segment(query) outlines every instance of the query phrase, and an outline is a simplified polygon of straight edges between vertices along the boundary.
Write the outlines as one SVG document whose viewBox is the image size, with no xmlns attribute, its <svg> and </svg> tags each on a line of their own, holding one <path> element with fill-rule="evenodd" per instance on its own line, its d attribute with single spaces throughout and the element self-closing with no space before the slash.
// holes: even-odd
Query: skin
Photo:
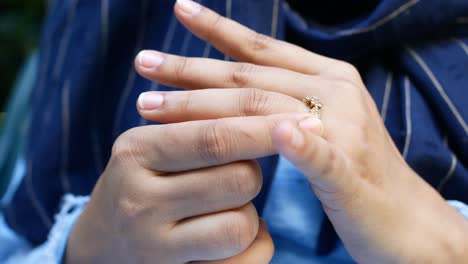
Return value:
<svg viewBox="0 0 468 264">
<path fill-rule="evenodd" d="M 188 58 L 144 50 L 135 61 L 135 67 L 141 75 L 153 81 L 185 89 L 178 92 L 155 92 L 143 94 L 136 105 L 145 119 L 167 123 L 163 125 L 134 128 L 123 134 L 115 143 L 109 164 L 97 183 L 87 207 L 74 226 L 67 245 L 66 263 L 220 263 L 268 263 L 273 255 L 273 245 L 267 230 L 250 202 L 261 189 L 261 173 L 254 158 L 280 153 L 288 159 L 306 176 L 343 242 L 354 259 L 361 263 L 463 263 L 468 257 L 468 224 L 438 193 L 427 184 L 407 165 L 394 145 L 356 69 L 351 65 L 315 54 L 293 45 L 261 35 L 188 0 L 179 0 L 175 6 L 176 17 L 192 32 L 238 62 L 229 62 L 200 58 Z M 322 121 L 311 116 L 301 99 L 309 95 L 317 95 L 323 101 Z"/>
</svg>

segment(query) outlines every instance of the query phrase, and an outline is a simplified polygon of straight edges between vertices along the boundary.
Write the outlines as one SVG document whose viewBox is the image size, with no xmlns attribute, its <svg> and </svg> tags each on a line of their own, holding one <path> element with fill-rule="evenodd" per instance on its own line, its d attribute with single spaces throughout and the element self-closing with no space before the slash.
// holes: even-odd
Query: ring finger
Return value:
<svg viewBox="0 0 468 264">
<path fill-rule="evenodd" d="M 307 112 L 309 109 L 304 103 L 290 96 L 279 93 L 266 91 L 254 88 L 243 88 L 241 89 L 214 89 L 187 91 L 167 92 L 149 92 L 141 94 L 138 100 L 138 109 L 141 115 L 146 119 L 158 122 L 169 123 L 197 120 L 215 119 L 227 117 L 246 116 L 259 116 L 293 112 Z"/>
</svg>

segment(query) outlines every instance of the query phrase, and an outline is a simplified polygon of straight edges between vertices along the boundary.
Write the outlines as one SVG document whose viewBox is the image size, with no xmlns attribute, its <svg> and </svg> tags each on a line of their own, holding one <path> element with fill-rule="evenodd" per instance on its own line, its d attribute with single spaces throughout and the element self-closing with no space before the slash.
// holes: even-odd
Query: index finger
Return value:
<svg viewBox="0 0 468 264">
<path fill-rule="evenodd" d="M 228 19 L 205 7 L 191 0 L 177 0 L 175 7 L 175 13 L 180 22 L 188 28 L 193 33 L 204 40 L 210 43 L 222 52 L 236 60 L 262 65 L 288 69 L 306 74 L 318 74 L 321 72 L 326 71 L 335 60 L 308 51 L 302 48 L 270 37 L 256 32 L 232 20 Z"/>
<path fill-rule="evenodd" d="M 215 120 L 194 121 L 182 123 L 139 127 L 129 130 L 117 139 L 113 149 L 113 157 L 126 162 L 133 161 L 147 169 L 158 172 L 178 172 L 230 163 L 236 161 L 249 160 L 271 155 L 276 153 L 271 137 L 275 125 L 284 120 L 301 120 L 311 116 L 307 113 L 299 114 L 285 114 L 266 116 L 244 117 L 226 118 Z"/>
</svg>

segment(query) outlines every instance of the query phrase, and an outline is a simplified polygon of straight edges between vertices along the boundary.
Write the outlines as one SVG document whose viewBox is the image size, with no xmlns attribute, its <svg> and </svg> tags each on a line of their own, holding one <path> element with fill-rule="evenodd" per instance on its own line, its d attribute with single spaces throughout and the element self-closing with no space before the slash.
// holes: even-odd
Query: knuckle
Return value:
<svg viewBox="0 0 468 264">
<path fill-rule="evenodd" d="M 209 43 L 213 42 L 213 41 L 217 34 L 216 33 L 219 29 L 223 28 L 225 21 L 226 23 L 226 18 L 218 14 L 217 13 L 211 23 L 209 23 L 208 29 L 204 37 Z"/>
<path fill-rule="evenodd" d="M 249 36 L 247 42 L 249 50 L 255 53 L 261 51 L 263 51 L 269 49 L 274 39 L 266 35 L 252 31 Z"/>
<path fill-rule="evenodd" d="M 141 203 L 140 205 L 139 203 L 134 201 L 133 198 L 126 196 L 122 197 L 120 197 L 116 202 L 115 211 L 119 218 L 127 219 L 131 219 L 136 218 L 137 214 L 138 216 L 142 209 Z"/>
<path fill-rule="evenodd" d="M 365 143 L 368 139 L 369 121 L 365 111 L 356 111 L 354 120 L 350 120 L 350 121 L 348 125 L 350 130 L 355 137 L 355 142 L 356 140 L 358 144 L 362 144 Z"/>
<path fill-rule="evenodd" d="M 114 203 L 114 212 L 115 216 L 113 218 L 118 226 L 122 230 L 127 230 L 131 228 L 135 223 L 140 216 L 146 211 L 146 206 L 145 202 L 140 199 L 138 199 L 136 195 L 125 194 L 119 196 Z"/>
<path fill-rule="evenodd" d="M 346 91 L 355 91 L 357 87 L 352 82 L 345 80 L 339 80 L 336 82 L 336 86 L 340 89 Z"/>
<path fill-rule="evenodd" d="M 225 226 L 225 229 L 228 246 L 230 249 L 236 252 L 242 252 L 249 247 L 256 237 L 258 229 L 254 223 L 258 219 L 251 219 L 253 218 L 250 213 L 249 213 L 244 210 L 238 210 L 234 214 Z"/>
<path fill-rule="evenodd" d="M 231 134 L 225 126 L 221 124 L 221 121 L 215 120 L 208 125 L 201 129 L 201 135 L 197 138 L 199 138 L 197 145 L 201 159 L 209 163 L 214 163 L 221 164 L 228 160 L 233 151 L 234 147 Z"/>
<path fill-rule="evenodd" d="M 235 176 L 229 176 L 228 191 L 229 192 L 233 193 L 245 198 L 246 201 L 250 201 L 257 196 L 261 189 L 262 183 L 262 176 L 260 167 L 256 161 L 246 161 L 241 163 L 240 163 L 235 172 Z"/>
<path fill-rule="evenodd" d="M 361 85 L 357 84 L 357 81 L 354 81 L 346 79 L 342 79 L 340 80 L 336 80 L 334 85 L 337 89 L 341 91 L 341 96 L 351 102 L 355 105 L 360 107 L 366 107 L 367 105 L 366 97 L 365 93 L 367 93 L 367 91 L 363 89 Z"/>
<path fill-rule="evenodd" d="M 348 80 L 354 82 L 356 82 L 360 80 L 360 74 L 356 67 L 348 62 L 340 61 L 336 67 L 336 69 L 338 69 L 340 75 L 343 76 L 343 79 Z"/>
<path fill-rule="evenodd" d="M 263 90 L 255 88 L 250 88 L 246 89 L 240 90 L 241 95 L 239 96 L 241 97 L 239 101 L 240 103 L 239 110 L 240 108 L 240 116 L 252 116 L 265 115 L 268 111 L 269 93 Z"/>
<path fill-rule="evenodd" d="M 141 155 L 142 147 L 139 139 L 135 132 L 135 129 L 130 129 L 118 137 L 114 143 L 112 147 L 111 154 L 113 160 L 128 166 L 132 166 L 136 164 L 138 159 L 137 157 Z"/>
<path fill-rule="evenodd" d="M 354 164 L 359 165 L 363 165 L 367 166 L 369 162 L 369 153 L 372 152 L 371 147 L 374 143 L 372 138 L 370 138 L 369 131 L 369 125 L 360 119 L 352 117 L 347 121 L 350 121 L 343 125 L 343 129 L 347 131 L 348 140 L 340 142 L 341 149 L 345 156 L 352 160 Z"/>
<path fill-rule="evenodd" d="M 180 105 L 180 112 L 183 113 L 189 114 L 193 111 L 192 106 L 192 100 L 193 92 L 191 91 L 186 91 L 184 92 L 186 96 L 183 98 L 183 102 Z"/>
<path fill-rule="evenodd" d="M 337 153 L 334 151 L 329 150 L 327 153 L 324 167 L 322 169 L 320 174 L 325 176 L 333 174 L 336 170 L 339 162 L 338 161 Z"/>
<path fill-rule="evenodd" d="M 177 81 L 181 82 L 184 78 L 185 73 L 186 73 L 190 63 L 190 59 L 186 57 L 179 57 L 177 60 L 177 62 L 174 67 L 174 77 L 176 80 Z"/>
<path fill-rule="evenodd" d="M 229 80 L 234 86 L 240 88 L 249 86 L 251 79 L 255 72 L 256 68 L 256 66 L 252 64 L 248 63 L 236 63 L 231 73 L 230 72 Z"/>
<path fill-rule="evenodd" d="M 319 148 L 317 146 L 313 145 L 314 146 L 310 146 L 307 150 L 307 156 L 308 160 L 317 160 L 320 156 L 321 153 Z"/>
<path fill-rule="evenodd" d="M 370 147 L 369 144 L 370 139 L 369 132 L 368 124 L 365 123 L 367 122 L 361 121 L 357 121 L 350 125 L 350 129 L 351 135 L 353 135 L 354 140 L 353 141 L 359 144 L 354 144 L 354 145 L 350 151 L 351 151 L 353 157 L 358 159 L 359 160 L 366 160 L 368 157 L 368 152 Z"/>
<path fill-rule="evenodd" d="M 171 218 L 170 211 L 174 204 L 171 204 L 171 198 L 174 192 L 174 188 L 169 184 L 155 177 L 152 181 L 153 183 L 157 182 L 157 188 L 152 188 L 156 185 L 150 185 L 145 181 L 132 179 L 131 177 L 121 177 L 114 187 L 115 194 L 109 204 L 115 222 L 120 229 L 129 232 L 131 228 L 137 228 L 138 222 L 150 212 L 157 217 L 152 217 L 153 223 L 156 224 Z"/>
</svg>

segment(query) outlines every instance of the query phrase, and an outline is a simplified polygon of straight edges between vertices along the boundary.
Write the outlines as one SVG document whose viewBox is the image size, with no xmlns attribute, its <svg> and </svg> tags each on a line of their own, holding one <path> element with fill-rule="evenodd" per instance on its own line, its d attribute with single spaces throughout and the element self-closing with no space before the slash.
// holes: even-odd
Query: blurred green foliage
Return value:
<svg viewBox="0 0 468 264">
<path fill-rule="evenodd" d="M 10 90 L 16 77 L 17 73 L 27 56 L 37 47 L 43 19 L 45 13 L 47 0 L 0 0 L 0 112 L 4 111 Z"/>
</svg>

